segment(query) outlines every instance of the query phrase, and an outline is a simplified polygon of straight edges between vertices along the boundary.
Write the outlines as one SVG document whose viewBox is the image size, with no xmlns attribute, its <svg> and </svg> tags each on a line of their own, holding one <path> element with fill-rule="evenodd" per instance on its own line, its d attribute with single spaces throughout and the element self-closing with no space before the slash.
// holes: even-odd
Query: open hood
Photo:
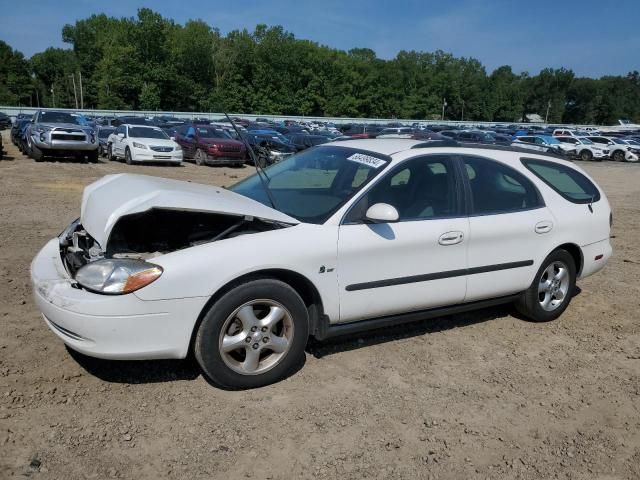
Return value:
<svg viewBox="0 0 640 480">
<path fill-rule="evenodd" d="M 80 220 L 84 228 L 99 245 L 105 248 L 112 229 L 120 217 L 157 208 L 190 212 L 207 212 L 241 216 L 249 216 L 265 220 L 294 224 L 299 223 L 296 219 L 251 199 L 219 187 L 143 175 L 125 174 L 108 175 L 86 187 L 83 194 Z"/>
</svg>

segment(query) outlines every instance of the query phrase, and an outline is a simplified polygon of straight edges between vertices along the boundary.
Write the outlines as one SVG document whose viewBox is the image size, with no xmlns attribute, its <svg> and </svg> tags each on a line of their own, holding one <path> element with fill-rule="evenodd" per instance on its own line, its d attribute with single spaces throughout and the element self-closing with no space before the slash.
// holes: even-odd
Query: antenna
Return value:
<svg viewBox="0 0 640 480">
<path fill-rule="evenodd" d="M 256 169 L 257 174 L 259 178 L 263 188 L 267 195 L 271 204 L 272 208 L 276 209 L 275 202 L 271 192 L 267 186 L 263 177 L 264 176 L 268 180 L 270 180 L 268 176 L 259 163 L 257 158 L 253 149 L 247 140 L 240 132 L 233 121 L 226 112 L 223 112 L 225 116 L 228 120 L 241 141 L 242 141 L 247 149 Z"/>
</svg>

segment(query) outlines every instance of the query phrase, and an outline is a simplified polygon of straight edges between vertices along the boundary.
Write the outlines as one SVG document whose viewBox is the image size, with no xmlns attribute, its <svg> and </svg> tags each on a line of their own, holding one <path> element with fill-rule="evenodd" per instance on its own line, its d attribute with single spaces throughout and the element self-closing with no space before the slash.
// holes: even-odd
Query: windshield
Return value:
<svg viewBox="0 0 640 480">
<path fill-rule="evenodd" d="M 81 115 L 64 112 L 46 111 L 40 113 L 39 121 L 45 123 L 68 123 L 80 125 L 85 126 L 87 123 L 85 119 Z"/>
<path fill-rule="evenodd" d="M 210 138 L 227 139 L 231 137 L 222 129 L 217 129 L 209 127 L 197 127 L 198 134 L 202 138 Z"/>
<path fill-rule="evenodd" d="M 624 144 L 626 143 L 621 140 L 616 138 L 610 138 L 609 140 L 615 144 Z"/>
<path fill-rule="evenodd" d="M 322 146 L 299 153 L 267 168 L 265 172 L 268 177 L 265 182 L 273 197 L 276 209 L 303 222 L 319 224 L 323 223 L 365 185 L 387 166 L 390 158 L 384 155 L 350 148 L 334 146 Z M 230 190 L 270 206 L 269 198 L 262 186 L 258 176 L 254 175 L 231 187 Z"/>
<path fill-rule="evenodd" d="M 169 138 L 167 134 L 163 131 L 159 129 L 152 128 L 138 127 L 129 127 L 129 136 L 133 138 L 146 138 L 161 139 L 168 140 Z"/>
</svg>

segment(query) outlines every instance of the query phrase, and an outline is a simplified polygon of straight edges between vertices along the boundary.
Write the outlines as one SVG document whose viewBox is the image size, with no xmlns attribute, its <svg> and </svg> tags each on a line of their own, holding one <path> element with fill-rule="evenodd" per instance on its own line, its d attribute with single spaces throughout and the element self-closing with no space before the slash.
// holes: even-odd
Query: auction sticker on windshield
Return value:
<svg viewBox="0 0 640 480">
<path fill-rule="evenodd" d="M 384 160 L 368 155 L 360 153 L 356 153 L 346 158 L 348 160 L 356 162 L 372 167 L 376 169 L 382 166 L 386 163 Z"/>
</svg>

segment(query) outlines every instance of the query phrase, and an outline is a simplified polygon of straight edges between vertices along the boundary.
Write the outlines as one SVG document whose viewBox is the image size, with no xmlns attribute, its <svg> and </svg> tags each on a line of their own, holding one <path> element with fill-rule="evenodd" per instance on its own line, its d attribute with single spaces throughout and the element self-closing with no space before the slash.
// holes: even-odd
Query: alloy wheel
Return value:
<svg viewBox="0 0 640 480">
<path fill-rule="evenodd" d="M 275 367 L 286 355 L 292 343 L 294 332 L 294 322 L 290 313 L 283 305 L 273 300 L 263 299 L 249 301 L 237 308 L 225 321 L 221 330 L 218 346 L 221 357 L 226 365 L 236 372 L 245 375 L 252 375 L 261 374 Z"/>
<path fill-rule="evenodd" d="M 570 283 L 569 272 L 568 266 L 561 261 L 554 261 L 543 271 L 538 284 L 538 299 L 542 308 L 547 311 L 552 311 L 558 308 L 564 301 L 567 296 Z"/>
</svg>

